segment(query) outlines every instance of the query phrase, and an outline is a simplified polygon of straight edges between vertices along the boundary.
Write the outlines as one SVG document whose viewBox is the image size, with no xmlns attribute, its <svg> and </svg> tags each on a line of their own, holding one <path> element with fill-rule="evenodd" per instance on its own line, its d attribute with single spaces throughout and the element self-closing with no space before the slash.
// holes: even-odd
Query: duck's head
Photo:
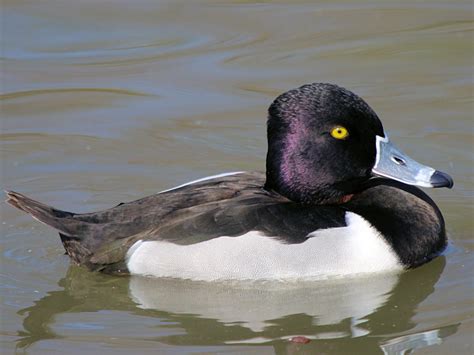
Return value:
<svg viewBox="0 0 474 355">
<path fill-rule="evenodd" d="M 277 97 L 269 108 L 268 127 L 268 144 L 266 189 L 273 190 L 294 201 L 315 204 L 326 204 L 341 203 L 349 200 L 351 195 L 362 190 L 369 180 L 379 176 L 396 180 L 407 184 L 428 187 L 453 187 L 453 181 L 449 175 L 418 163 L 404 154 L 393 145 L 384 131 L 382 124 L 376 114 L 360 97 L 345 89 L 332 84 L 314 83 L 287 92 Z"/>
</svg>

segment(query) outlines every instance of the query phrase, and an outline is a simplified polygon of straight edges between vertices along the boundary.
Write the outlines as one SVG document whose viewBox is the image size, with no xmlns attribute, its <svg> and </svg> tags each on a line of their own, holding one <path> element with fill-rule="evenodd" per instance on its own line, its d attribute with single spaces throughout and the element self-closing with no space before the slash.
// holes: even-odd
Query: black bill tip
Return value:
<svg viewBox="0 0 474 355">
<path fill-rule="evenodd" d="M 430 179 L 430 184 L 435 188 L 443 187 L 452 188 L 454 185 L 453 179 L 447 174 L 443 172 L 436 170 L 432 175 Z"/>
</svg>

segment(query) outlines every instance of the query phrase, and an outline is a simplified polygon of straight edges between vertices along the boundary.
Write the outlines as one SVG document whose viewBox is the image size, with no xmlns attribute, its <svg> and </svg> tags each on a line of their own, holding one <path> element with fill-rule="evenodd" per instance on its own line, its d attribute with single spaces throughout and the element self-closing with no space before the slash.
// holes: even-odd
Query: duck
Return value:
<svg viewBox="0 0 474 355">
<path fill-rule="evenodd" d="M 98 212 L 76 213 L 59 210 L 13 191 L 7 191 L 8 203 L 58 231 L 66 253 L 74 263 L 93 271 L 117 275 L 135 275 L 208 281 L 225 280 L 264 280 L 317 279 L 385 272 L 398 272 L 425 264 L 443 252 L 447 244 L 445 224 L 441 211 L 430 197 L 418 187 L 432 188 L 453 187 L 453 179 L 447 174 L 416 162 L 396 147 L 386 133 L 378 116 L 364 100 L 345 88 L 330 83 L 312 83 L 287 91 L 276 98 L 268 109 L 266 172 L 250 171 L 229 172 L 200 179 Z"/>
</svg>

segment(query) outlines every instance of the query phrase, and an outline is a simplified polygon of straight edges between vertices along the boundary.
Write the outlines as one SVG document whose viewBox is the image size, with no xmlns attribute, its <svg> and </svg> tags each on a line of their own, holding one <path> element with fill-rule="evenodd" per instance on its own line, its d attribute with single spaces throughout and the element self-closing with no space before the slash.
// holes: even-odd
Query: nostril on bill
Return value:
<svg viewBox="0 0 474 355">
<path fill-rule="evenodd" d="M 392 162 L 393 160 L 397 165 L 406 166 L 406 164 L 405 160 L 401 158 L 396 156 L 392 156 L 391 158 Z"/>
</svg>

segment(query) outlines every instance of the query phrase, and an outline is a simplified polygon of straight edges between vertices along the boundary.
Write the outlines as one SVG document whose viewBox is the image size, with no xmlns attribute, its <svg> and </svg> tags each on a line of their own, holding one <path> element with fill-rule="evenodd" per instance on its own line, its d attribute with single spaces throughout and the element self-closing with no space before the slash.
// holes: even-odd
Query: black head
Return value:
<svg viewBox="0 0 474 355">
<path fill-rule="evenodd" d="M 326 204 L 337 203 L 358 190 L 372 175 L 372 171 L 376 158 L 376 136 L 385 137 L 383 127 L 375 112 L 360 98 L 348 90 L 332 84 L 314 83 L 287 92 L 279 96 L 270 106 L 267 126 L 268 144 L 266 181 L 265 189 L 274 190 L 294 201 L 315 204 Z"/>
</svg>

